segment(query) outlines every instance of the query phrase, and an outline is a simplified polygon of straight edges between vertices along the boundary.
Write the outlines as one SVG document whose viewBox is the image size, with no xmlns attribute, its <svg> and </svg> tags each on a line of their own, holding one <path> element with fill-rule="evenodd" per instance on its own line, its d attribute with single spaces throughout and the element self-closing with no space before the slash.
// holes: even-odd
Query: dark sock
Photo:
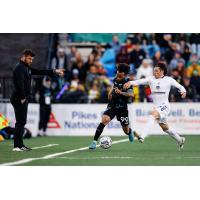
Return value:
<svg viewBox="0 0 200 200">
<path fill-rule="evenodd" d="M 132 130 L 133 129 L 129 128 L 129 132 L 128 135 L 131 134 Z"/>
<path fill-rule="evenodd" d="M 105 126 L 103 123 L 100 123 L 96 130 L 95 134 L 94 139 L 96 142 L 98 140 L 101 134 L 102 133 Z"/>
</svg>

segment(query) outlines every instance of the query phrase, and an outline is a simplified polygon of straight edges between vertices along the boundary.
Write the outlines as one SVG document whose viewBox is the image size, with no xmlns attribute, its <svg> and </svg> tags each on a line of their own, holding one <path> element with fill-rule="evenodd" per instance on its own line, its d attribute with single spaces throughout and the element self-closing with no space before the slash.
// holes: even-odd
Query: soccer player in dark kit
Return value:
<svg viewBox="0 0 200 200">
<path fill-rule="evenodd" d="M 14 89 L 11 98 L 11 104 L 12 104 L 14 108 L 16 121 L 15 125 L 14 140 L 14 146 L 13 151 L 19 151 L 17 152 L 25 151 L 29 151 L 32 149 L 30 148 L 25 146 L 23 142 L 23 139 L 24 127 L 26 123 L 27 119 L 28 104 L 31 88 L 31 76 L 34 75 L 47 75 L 51 76 L 56 75 L 63 76 L 64 74 L 64 70 L 60 69 L 52 70 L 41 70 L 35 69 L 31 67 L 35 55 L 32 50 L 28 49 L 25 49 L 22 54 L 19 62 L 16 66 L 13 72 L 13 77 Z"/>
<path fill-rule="evenodd" d="M 102 133 L 105 126 L 116 116 L 117 120 L 121 123 L 122 128 L 125 134 L 129 136 L 129 141 L 132 142 L 134 141 L 134 135 L 139 139 L 140 139 L 138 134 L 129 127 L 129 123 L 128 108 L 127 104 L 130 97 L 133 97 L 133 88 L 131 87 L 125 90 L 123 88 L 124 84 L 128 82 L 129 80 L 127 76 L 129 72 L 130 68 L 129 64 L 121 63 L 117 65 L 117 72 L 116 76 L 113 81 L 114 84 L 108 96 L 109 102 L 107 108 L 107 109 L 103 114 L 101 123 L 98 126 L 95 133 L 94 139 L 90 146 L 89 145 L 89 149 L 96 149 L 97 142 L 99 138 Z"/>
</svg>

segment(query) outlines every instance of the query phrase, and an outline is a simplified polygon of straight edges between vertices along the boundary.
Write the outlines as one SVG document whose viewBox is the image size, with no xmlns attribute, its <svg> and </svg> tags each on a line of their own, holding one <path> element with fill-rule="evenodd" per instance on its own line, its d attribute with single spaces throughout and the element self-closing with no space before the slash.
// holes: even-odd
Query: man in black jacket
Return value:
<svg viewBox="0 0 200 200">
<path fill-rule="evenodd" d="M 32 149 L 27 147 L 26 147 L 23 142 L 23 137 L 24 127 L 26 123 L 27 119 L 28 104 L 31 88 L 31 76 L 34 75 L 47 75 L 51 76 L 56 75 L 62 76 L 64 75 L 64 71 L 60 69 L 52 70 L 40 70 L 31 68 L 31 65 L 35 56 L 35 55 L 32 50 L 28 49 L 27 49 L 23 51 L 23 52 L 19 62 L 16 66 L 13 73 L 13 77 L 14 89 L 11 98 L 11 104 L 13 105 L 15 113 L 16 122 L 15 126 L 14 145 L 13 151 L 28 151 Z"/>
</svg>

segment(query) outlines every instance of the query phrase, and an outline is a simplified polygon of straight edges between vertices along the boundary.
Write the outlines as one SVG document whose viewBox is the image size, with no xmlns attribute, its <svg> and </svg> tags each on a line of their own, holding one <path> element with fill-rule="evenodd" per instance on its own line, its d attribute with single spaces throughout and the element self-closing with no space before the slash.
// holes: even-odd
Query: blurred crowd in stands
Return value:
<svg viewBox="0 0 200 200">
<path fill-rule="evenodd" d="M 57 51 L 56 56 L 53 57 L 51 63 L 51 68 L 64 68 L 66 71 L 64 78 L 55 78 L 51 79 L 51 83 L 53 102 L 66 103 L 107 103 L 107 95 L 112 86 L 112 81 L 116 72 L 116 63 L 126 63 L 130 64 L 131 68 L 129 76 L 131 80 L 143 78 L 152 75 L 154 66 L 161 61 L 166 63 L 168 67 L 168 75 L 171 76 L 186 88 L 187 92 L 187 96 L 184 100 L 180 98 L 178 91 L 173 87 L 170 93 L 170 102 L 177 102 L 183 101 L 192 102 L 200 101 L 200 34 L 143 34 L 137 33 L 139 34 L 127 34 L 127 39 L 123 43 L 119 40 L 117 35 L 113 35 L 112 40 L 109 44 L 103 45 L 97 43 L 91 51 L 86 60 L 84 60 L 80 52 L 75 46 L 70 46 L 70 52 L 58 45 L 56 51 Z M 151 102 L 151 92 L 148 86 L 142 86 L 138 87 L 134 87 L 133 91 L 134 95 L 133 102 Z M 36 83 L 36 93 L 41 84 L 45 85 L 43 80 Z"/>
</svg>

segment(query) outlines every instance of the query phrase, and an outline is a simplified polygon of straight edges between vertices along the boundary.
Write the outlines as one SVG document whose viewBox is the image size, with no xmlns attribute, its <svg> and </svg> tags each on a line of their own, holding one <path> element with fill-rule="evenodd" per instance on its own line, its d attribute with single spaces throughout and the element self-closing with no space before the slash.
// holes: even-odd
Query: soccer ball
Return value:
<svg viewBox="0 0 200 200">
<path fill-rule="evenodd" d="M 104 148 L 102 149 L 107 149 L 111 147 L 112 143 L 112 139 L 108 136 L 102 136 L 100 139 L 100 147 Z"/>
</svg>

